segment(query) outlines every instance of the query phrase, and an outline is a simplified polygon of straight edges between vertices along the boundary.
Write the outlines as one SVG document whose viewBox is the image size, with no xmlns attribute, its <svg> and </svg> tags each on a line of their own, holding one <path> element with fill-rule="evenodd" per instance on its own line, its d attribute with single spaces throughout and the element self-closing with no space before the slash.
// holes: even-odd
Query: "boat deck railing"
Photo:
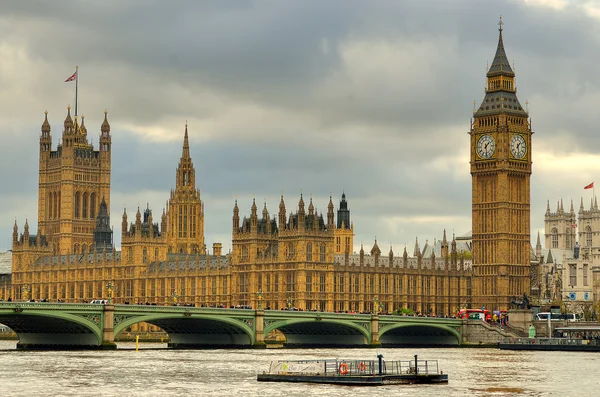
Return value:
<svg viewBox="0 0 600 397">
<path fill-rule="evenodd" d="M 534 345 L 600 345 L 600 340 L 596 339 L 582 339 L 560 338 L 504 338 L 502 343 L 509 344 Z"/>
<path fill-rule="evenodd" d="M 353 360 L 334 359 L 330 360 L 281 361 L 271 362 L 269 374 L 294 374 L 311 375 L 334 376 L 351 376 L 394 375 L 422 375 L 422 376 L 443 374 L 439 369 L 438 360 L 424 360 L 388 361 L 382 360 L 382 367 L 380 372 L 379 360 Z"/>
</svg>

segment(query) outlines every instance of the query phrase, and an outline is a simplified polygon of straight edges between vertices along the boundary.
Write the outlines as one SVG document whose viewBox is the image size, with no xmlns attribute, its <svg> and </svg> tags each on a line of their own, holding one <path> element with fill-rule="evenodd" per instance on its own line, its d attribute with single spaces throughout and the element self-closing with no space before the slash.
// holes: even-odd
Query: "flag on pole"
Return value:
<svg viewBox="0 0 600 397">
<path fill-rule="evenodd" d="M 77 77 L 77 70 L 76 72 L 72 74 L 69 78 L 65 80 L 65 82 L 69 82 L 75 80 Z"/>
<path fill-rule="evenodd" d="M 594 188 L 594 182 L 593 182 L 588 185 L 583 188 L 586 189 Z"/>
</svg>

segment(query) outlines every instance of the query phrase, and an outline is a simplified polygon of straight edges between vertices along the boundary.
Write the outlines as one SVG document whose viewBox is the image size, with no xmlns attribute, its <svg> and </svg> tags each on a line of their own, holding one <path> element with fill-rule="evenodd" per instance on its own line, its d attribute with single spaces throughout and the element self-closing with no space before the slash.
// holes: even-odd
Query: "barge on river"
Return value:
<svg viewBox="0 0 600 397">
<path fill-rule="evenodd" d="M 581 351 L 596 352 L 600 351 L 600 326 L 587 326 L 585 327 L 557 327 L 554 331 L 558 337 L 546 338 L 506 338 L 500 342 L 498 347 L 503 350 L 530 350 L 553 351 Z"/>
<path fill-rule="evenodd" d="M 378 360 L 343 360 L 339 359 L 294 361 L 272 361 L 268 372 L 257 374 L 257 380 L 265 382 L 297 382 L 365 386 L 376 386 L 394 384 L 405 384 L 422 383 L 427 384 L 448 383 L 448 375 L 439 369 L 437 360 L 418 360 L 417 354 L 412 361 L 384 361 L 382 355 L 378 355 Z"/>
</svg>

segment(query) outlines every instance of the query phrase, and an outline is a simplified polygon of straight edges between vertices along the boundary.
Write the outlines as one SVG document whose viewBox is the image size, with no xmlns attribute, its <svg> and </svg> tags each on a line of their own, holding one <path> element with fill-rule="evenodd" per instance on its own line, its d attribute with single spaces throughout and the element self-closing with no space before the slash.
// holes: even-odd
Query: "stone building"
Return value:
<svg viewBox="0 0 600 397">
<path fill-rule="evenodd" d="M 553 279 L 553 285 L 546 281 L 542 299 L 562 299 L 571 311 L 580 312 L 592 305 L 600 296 L 600 211 L 595 197 L 590 200 L 589 208 L 585 209 L 583 197 L 577 213 L 571 200 L 569 210 L 565 212 L 562 199 L 558 201 L 555 212 L 551 212 L 548 201 L 545 216 L 545 250 L 538 241 L 539 251 L 538 255 L 544 259 L 541 277 L 547 279 Z M 557 275 L 552 278 L 548 275 Z"/>
<path fill-rule="evenodd" d="M 529 243 L 529 224 L 531 157 L 531 129 L 527 112 L 523 110 L 516 96 L 515 77 L 506 57 L 501 30 L 494 60 L 487 74 L 488 83 L 484 100 L 474 115 L 470 132 L 473 230 L 470 238 L 448 241 L 445 232 L 442 239 L 420 249 L 417 241 L 413 254 L 394 255 L 392 247 L 386 256 L 375 242 L 369 254 L 353 254 L 354 227 L 345 193 L 341 198 L 336 216 L 331 196 L 325 214 L 317 211 L 311 197 L 306 211 L 303 195 L 289 215 L 282 195 L 276 216 L 270 216 L 265 202 L 260 216 L 255 201 L 251 204 L 249 217 L 241 219 L 237 201 L 233 207 L 231 253 L 223 256 L 221 243 L 214 243 L 210 256 L 204 238 L 204 204 L 197 189 L 186 124 L 182 153 L 176 173 L 176 183 L 158 220 L 148 205 L 143 211 L 138 207 L 133 223 L 124 209 L 121 226 L 121 252 L 114 248 L 110 223 L 111 134 L 106 112 L 100 130 L 99 151 L 89 144 L 83 119 L 72 119 L 68 110 L 61 141 L 54 152 L 46 114 L 40 139 L 38 233 L 32 236 L 27 219 L 20 234 L 16 221 L 13 230 L 12 274 L 0 286 L 0 298 L 61 300 L 75 302 L 107 296 L 109 285 L 116 302 L 168 304 L 174 301 L 212 306 L 263 306 L 275 309 L 294 307 L 301 309 L 356 312 L 407 308 L 426 314 L 450 314 L 462 306 L 506 309 L 511 298 L 531 291 L 531 265 L 538 263 Z"/>
</svg>

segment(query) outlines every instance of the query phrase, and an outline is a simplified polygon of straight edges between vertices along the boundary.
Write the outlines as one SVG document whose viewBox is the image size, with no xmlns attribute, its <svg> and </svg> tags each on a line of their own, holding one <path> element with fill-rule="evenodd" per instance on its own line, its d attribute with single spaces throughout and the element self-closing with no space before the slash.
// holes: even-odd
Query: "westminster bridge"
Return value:
<svg viewBox="0 0 600 397">
<path fill-rule="evenodd" d="M 27 302 L 0 302 L 0 322 L 14 330 L 19 339 L 17 348 L 103 348 L 107 349 L 116 348 L 115 335 L 138 323 L 145 322 L 159 327 L 170 336 L 170 347 L 179 348 L 207 347 L 218 348 L 228 347 L 257 348 L 265 347 L 265 336 L 276 329 L 286 337 L 285 346 L 370 347 L 386 347 L 411 345 L 430 346 L 457 346 L 470 342 L 467 337 L 469 321 L 457 319 L 368 314 L 357 314 L 304 311 L 233 309 L 177 306 L 115 305 Z"/>
</svg>

